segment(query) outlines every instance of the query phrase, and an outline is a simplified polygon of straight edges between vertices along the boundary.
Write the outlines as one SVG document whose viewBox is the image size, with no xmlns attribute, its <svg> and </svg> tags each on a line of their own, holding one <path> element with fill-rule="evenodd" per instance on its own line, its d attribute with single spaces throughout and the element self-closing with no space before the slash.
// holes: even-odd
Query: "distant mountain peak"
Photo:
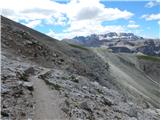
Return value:
<svg viewBox="0 0 160 120">
<path fill-rule="evenodd" d="M 108 41 L 115 41 L 120 40 L 131 41 L 135 41 L 145 39 L 142 37 L 138 37 L 140 36 L 135 35 L 132 33 L 123 33 L 109 32 L 110 33 L 100 34 L 93 34 L 86 36 L 77 36 L 70 40 L 68 41 L 70 42 L 78 44 L 80 44 L 88 46 L 99 46 L 103 44 L 103 42 Z"/>
<path fill-rule="evenodd" d="M 76 44 L 78 44 L 90 47 L 99 47 L 104 46 L 108 48 L 108 49 L 112 49 L 112 52 L 125 52 L 130 53 L 137 52 L 141 52 L 148 55 L 155 55 L 160 56 L 160 51 L 159 53 L 160 46 L 160 42 L 157 41 L 153 39 L 147 39 L 136 35 L 132 33 L 123 33 L 125 32 L 120 33 L 112 32 L 108 32 L 110 33 L 102 34 L 92 34 L 88 36 L 77 36 L 72 39 L 66 41 L 68 42 Z"/>
<path fill-rule="evenodd" d="M 96 38 L 97 39 L 101 41 L 102 40 L 113 40 L 117 39 L 132 40 L 136 40 L 143 39 L 145 38 L 132 34 L 134 33 L 123 33 L 109 32 L 110 33 L 102 34 L 92 34 L 88 36 L 84 37 L 85 36 L 78 36 L 80 37 L 77 36 L 72 39 L 76 40 L 80 40 L 81 42 L 82 38 L 84 41 L 86 38 L 90 40 L 91 38 L 94 39 Z"/>
</svg>

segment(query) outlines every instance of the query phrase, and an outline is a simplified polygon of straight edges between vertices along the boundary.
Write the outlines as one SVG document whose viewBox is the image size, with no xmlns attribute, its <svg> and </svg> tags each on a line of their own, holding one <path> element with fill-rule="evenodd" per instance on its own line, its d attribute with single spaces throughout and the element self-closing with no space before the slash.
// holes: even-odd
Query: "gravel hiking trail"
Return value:
<svg viewBox="0 0 160 120">
<path fill-rule="evenodd" d="M 33 80 L 34 87 L 34 91 L 33 95 L 35 99 L 36 104 L 35 107 L 35 113 L 33 117 L 33 120 L 66 120 L 66 118 L 64 114 L 61 110 L 59 106 L 62 101 L 62 100 L 59 95 L 58 92 L 59 91 L 52 90 L 49 88 L 43 80 L 38 78 L 39 75 L 44 74 L 49 71 L 51 70 L 49 69 L 45 69 L 42 71 L 37 75 L 35 76 L 30 76 L 30 79 Z"/>
</svg>

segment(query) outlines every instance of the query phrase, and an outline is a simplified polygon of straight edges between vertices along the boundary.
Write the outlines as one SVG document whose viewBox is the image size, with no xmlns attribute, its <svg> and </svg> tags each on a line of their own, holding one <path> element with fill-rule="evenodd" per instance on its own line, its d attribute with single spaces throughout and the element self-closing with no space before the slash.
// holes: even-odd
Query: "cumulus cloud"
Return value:
<svg viewBox="0 0 160 120">
<path fill-rule="evenodd" d="M 133 28 L 139 28 L 139 25 L 135 24 L 130 24 L 126 27 L 131 28 L 135 29 Z"/>
<path fill-rule="evenodd" d="M 36 20 L 32 21 L 28 22 L 30 23 L 24 24 L 25 25 L 29 27 L 33 28 L 41 24 L 41 20 Z"/>
<path fill-rule="evenodd" d="M 87 29 L 83 28 L 84 27 L 79 27 L 74 29 L 72 28 L 68 28 L 68 29 L 63 31 L 63 33 L 57 33 L 53 30 L 51 30 L 46 34 L 48 35 L 55 38 L 60 39 L 60 40 L 64 38 L 70 38 L 70 39 L 76 36 L 86 36 L 92 34 L 101 34 L 111 32 L 117 32 L 117 33 L 126 31 L 126 30 L 125 26 L 117 25 L 104 26 L 98 25 L 91 26 L 91 24 L 88 24 Z"/>
<path fill-rule="evenodd" d="M 160 13 L 156 14 L 144 15 L 141 17 L 148 21 L 155 20 L 159 21 L 157 22 L 159 25 L 160 17 Z"/>
<path fill-rule="evenodd" d="M 96 7 L 86 7 L 82 9 L 77 13 L 76 19 L 77 18 L 79 20 L 92 19 L 98 16 L 101 12 L 101 10 Z"/>
<path fill-rule="evenodd" d="M 76 21 L 72 22 L 71 26 L 67 29 L 66 28 L 65 32 L 72 32 L 76 31 L 74 32 L 83 31 L 87 31 L 85 32 L 89 34 L 94 33 L 99 33 L 112 31 L 112 30 L 116 32 L 121 31 L 123 31 L 124 30 L 122 26 L 118 25 L 107 26 L 103 26 L 102 27 L 101 22 L 95 21 L 84 20 L 86 21 Z"/>
<path fill-rule="evenodd" d="M 58 37 L 66 35 L 70 37 L 70 36 L 74 37 L 74 35 L 87 35 L 91 33 L 101 33 L 109 31 L 114 30 L 117 32 L 123 31 L 124 30 L 124 26 L 103 26 L 100 24 L 104 21 L 111 21 L 121 19 L 126 19 L 126 20 L 130 18 L 134 15 L 133 13 L 126 10 L 122 10 L 117 8 L 109 8 L 105 6 L 99 1 L 101 0 L 92 0 L 94 1 L 86 0 L 70 0 L 70 2 L 63 4 L 65 3 L 59 3 L 55 1 L 51 0 L 4 0 L 0 5 L 2 9 L 2 15 L 6 16 L 7 17 L 16 21 L 20 21 L 21 20 L 25 21 L 27 26 L 31 27 L 35 27 L 38 25 L 42 24 L 57 25 L 61 25 L 62 27 L 67 26 L 61 34 L 60 33 L 56 36 Z M 51 31 L 47 34 L 51 35 L 55 35 L 55 32 Z"/>
<path fill-rule="evenodd" d="M 134 15 L 134 14 L 128 11 L 124 10 L 123 11 L 117 8 L 106 8 L 103 4 L 98 1 L 100 0 L 95 0 L 91 2 L 88 0 L 81 0 L 77 1 L 73 0 L 68 4 L 67 14 L 71 20 L 93 20 L 91 19 L 98 20 L 105 20 L 107 21 L 121 19 L 128 19 Z"/>
<path fill-rule="evenodd" d="M 160 13 L 156 14 L 152 14 L 148 15 L 147 13 L 147 15 L 143 15 L 142 18 L 145 18 L 147 21 L 152 20 L 160 20 Z"/>
<path fill-rule="evenodd" d="M 53 17 L 60 18 L 63 14 L 63 4 L 61 4 L 54 2 L 50 0 L 18 0 L 3 0 L 5 1 L 1 2 L 0 6 L 2 9 L 2 15 L 14 20 L 18 21 L 23 20 L 27 21 L 41 19 L 51 19 Z M 12 14 L 11 12 L 12 10 Z"/>
<path fill-rule="evenodd" d="M 160 1 L 156 0 L 158 1 L 155 0 L 153 1 L 151 1 L 146 4 L 145 7 L 149 8 L 153 8 L 152 7 L 160 5 Z"/>
<path fill-rule="evenodd" d="M 135 21 L 129 21 L 129 24 L 127 26 L 128 28 L 135 29 L 140 27 L 138 24 L 137 25 Z"/>
<path fill-rule="evenodd" d="M 64 34 L 57 33 L 54 31 L 50 29 L 48 33 L 47 34 L 47 35 L 56 39 L 61 39 L 65 36 L 63 36 Z"/>
</svg>

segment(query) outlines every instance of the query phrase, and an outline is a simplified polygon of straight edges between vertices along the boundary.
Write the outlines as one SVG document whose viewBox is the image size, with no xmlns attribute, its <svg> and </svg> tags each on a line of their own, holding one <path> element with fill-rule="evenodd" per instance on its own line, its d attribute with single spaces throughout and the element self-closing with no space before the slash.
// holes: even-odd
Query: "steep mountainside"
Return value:
<svg viewBox="0 0 160 120">
<path fill-rule="evenodd" d="M 146 99 L 150 99 L 152 102 L 157 104 L 157 106 L 159 106 L 160 94 L 160 89 L 159 91 L 160 86 L 159 81 L 160 83 L 159 75 L 160 77 L 160 67 L 159 69 L 160 63 L 160 57 L 159 59 L 158 57 L 159 61 L 156 62 L 156 61 L 141 59 L 138 58 L 141 56 L 137 56 L 137 57 L 131 54 L 122 54 L 124 53 L 116 54 L 108 53 L 105 49 L 98 48 L 93 50 L 105 61 L 109 62 L 111 72 L 117 81 L 118 82 L 128 89 L 128 90 L 132 92 L 135 90 L 146 97 Z M 135 95 L 135 93 L 132 94 Z"/>
<path fill-rule="evenodd" d="M 2 119 L 24 120 L 28 119 L 39 120 L 80 120 L 119 120 L 117 119 L 126 120 L 160 120 L 160 105 L 159 86 L 146 77 L 145 71 L 139 72 L 139 68 L 135 68 L 133 76 L 129 71 L 132 69 L 132 63 L 128 63 L 121 68 L 118 64 L 122 65 L 126 59 L 130 62 L 130 59 L 124 57 L 124 60 L 116 60 L 120 59 L 114 54 L 106 52 L 99 51 L 89 48 L 67 43 L 65 42 L 56 40 L 43 34 L 1 16 L 1 30 L 2 34 L 1 39 L 1 65 L 2 69 L 1 77 L 2 81 L 1 90 L 2 97 L 1 114 Z M 125 86 L 130 84 L 131 87 L 135 87 L 133 91 L 131 91 Z M 154 81 L 158 75 L 152 76 Z M 140 81 L 137 81 L 142 78 L 144 78 Z M 105 56 L 106 53 L 109 57 Z M 127 67 L 125 72 L 125 66 Z M 135 74 L 138 77 L 134 77 Z"/>
</svg>

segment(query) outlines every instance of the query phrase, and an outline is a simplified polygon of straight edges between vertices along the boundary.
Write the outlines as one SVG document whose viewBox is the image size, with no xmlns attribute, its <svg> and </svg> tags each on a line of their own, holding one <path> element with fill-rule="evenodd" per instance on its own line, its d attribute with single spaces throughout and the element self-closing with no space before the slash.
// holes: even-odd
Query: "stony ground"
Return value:
<svg viewBox="0 0 160 120">
<path fill-rule="evenodd" d="M 122 54 L 124 53 L 118 54 L 109 53 L 104 49 L 99 49 L 99 48 L 94 50 L 103 60 L 108 62 L 110 67 L 110 73 L 114 76 L 116 81 L 123 85 L 124 87 L 128 89 L 129 92 L 135 96 L 136 96 L 136 92 L 143 96 L 147 100 L 153 103 L 156 107 L 160 107 L 160 83 L 159 85 L 160 79 L 157 77 L 160 76 L 159 72 L 160 70 L 158 66 L 159 66 L 159 62 L 145 61 L 143 62 L 138 60 L 136 56 L 137 55 L 127 54 Z M 143 71 L 142 67 L 144 66 L 146 67 L 146 71 Z M 146 72 L 149 71 L 153 71 L 149 73 Z"/>
<path fill-rule="evenodd" d="M 2 67 L 1 75 L 2 83 L 1 87 L 2 103 L 1 118 L 4 120 L 73 120 L 160 120 L 160 110 L 153 104 L 145 99 L 137 92 L 134 93 L 136 97 L 131 94 L 123 85 L 118 83 L 117 80 L 123 80 L 121 76 L 115 75 L 122 69 L 120 68 L 112 69 L 113 65 L 110 69 L 110 62 L 109 64 L 90 49 L 64 43 L 55 40 L 42 34 L 9 20 L 2 17 L 2 53 L 1 57 Z M 155 96 L 154 92 L 148 91 L 148 93 L 153 93 L 153 96 Z M 123 71 L 125 77 L 128 73 Z M 127 84 L 127 80 L 123 82 Z M 114 72 L 117 69 L 118 72 Z M 157 90 L 157 87 L 153 88 Z M 121 61 L 117 63 L 123 62 Z"/>
<path fill-rule="evenodd" d="M 1 104 L 2 111 L 1 112 L 2 118 L 8 120 L 9 118 L 15 120 L 19 120 L 23 119 L 32 118 L 34 109 L 34 104 L 33 93 L 34 89 L 32 83 L 26 78 L 28 77 L 24 75 L 25 71 L 26 70 L 32 66 L 28 63 L 25 63 L 18 59 L 19 58 L 14 59 L 12 58 L 8 59 L 9 55 L 6 55 L 2 54 L 1 57 L 2 72 L 1 75 L 1 97 L 2 95 Z"/>
<path fill-rule="evenodd" d="M 155 109 L 153 106 L 146 102 L 140 105 L 136 103 L 131 99 L 112 89 L 109 89 L 104 86 L 103 86 L 96 82 L 96 81 L 92 82 L 85 77 L 74 74 L 68 73 L 67 71 L 57 70 L 59 69 L 55 69 L 50 71 L 45 74 L 40 76 L 40 78 L 44 80 L 50 87 L 52 89 L 59 91 L 62 96 L 64 96 L 65 100 L 63 104 L 61 105 L 61 109 L 66 113 L 71 120 L 76 120 L 80 119 L 85 120 L 119 120 L 117 119 L 126 120 L 158 120 L 160 116 L 159 117 L 158 109 Z"/>
<path fill-rule="evenodd" d="M 133 100 L 114 90 L 101 85 L 98 82 L 90 80 L 86 77 L 71 73 L 67 71 L 59 69 L 50 69 L 34 66 L 17 58 L 15 59 L 8 59 L 8 55 L 2 53 L 2 65 L 5 67 L 2 67 L 2 113 L 3 119 L 9 119 L 23 120 L 27 119 L 42 120 L 46 119 L 51 120 L 80 120 L 78 119 L 87 120 L 120 120 L 157 120 L 160 118 L 159 114 L 159 110 L 154 108 L 152 105 L 147 102 L 142 103 L 144 104 L 139 105 Z"/>
</svg>

